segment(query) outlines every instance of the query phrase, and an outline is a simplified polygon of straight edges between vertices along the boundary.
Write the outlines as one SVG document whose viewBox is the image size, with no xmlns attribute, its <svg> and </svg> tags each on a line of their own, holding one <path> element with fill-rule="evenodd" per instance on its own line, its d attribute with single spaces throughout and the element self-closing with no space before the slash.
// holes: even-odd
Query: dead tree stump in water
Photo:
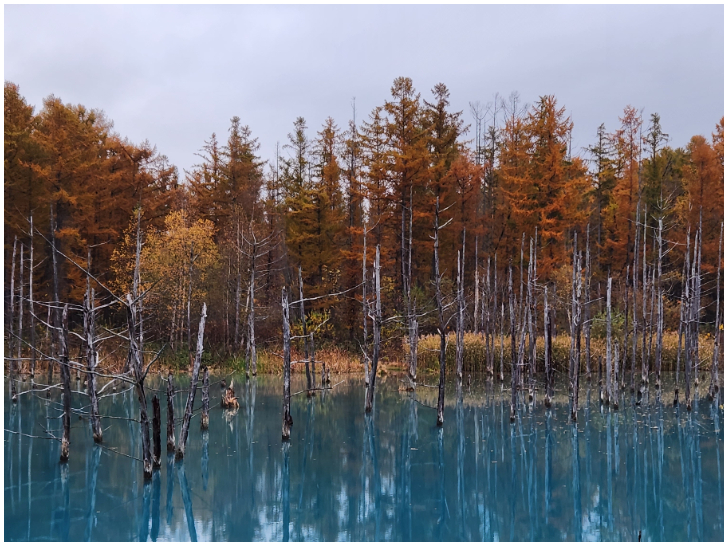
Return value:
<svg viewBox="0 0 728 546">
<path fill-rule="evenodd" d="M 172 381 L 172 375 L 168 373 L 167 384 L 167 404 L 168 408 L 167 413 L 167 452 L 175 452 L 175 437 L 174 414 L 174 404 L 173 406 L 174 389 Z"/>
<path fill-rule="evenodd" d="M 156 395 L 152 398 L 153 414 L 153 453 L 152 462 L 154 468 L 159 468 L 161 465 L 161 419 L 160 404 L 158 396 Z"/>
<path fill-rule="evenodd" d="M 282 440 L 287 442 L 290 438 L 290 433 L 293 422 L 290 412 L 290 337 L 289 308 L 288 299 L 285 286 L 282 290 L 283 333 L 284 354 L 283 371 L 284 380 L 283 391 L 283 408 L 282 431 Z"/>
<path fill-rule="evenodd" d="M 209 425 L 209 376 L 208 369 L 209 368 L 205 367 L 203 373 L 202 400 L 201 430 L 207 430 Z"/>
<path fill-rule="evenodd" d="M 62 318 L 62 331 L 59 339 L 60 347 L 60 362 L 61 376 L 63 387 L 63 409 L 64 409 L 62 422 L 63 428 L 63 432 L 61 444 L 61 450 L 60 461 L 64 462 L 68 461 L 69 455 L 70 433 L 71 395 L 68 343 L 68 304 L 65 304 L 63 309 Z"/>
<path fill-rule="evenodd" d="M 188 435 L 190 422 L 192 417 L 194 401 L 196 393 L 199 371 L 203 349 L 203 343 L 206 313 L 206 303 L 203 303 L 198 331 L 197 348 L 194 361 L 191 382 L 184 414 L 182 427 L 180 435 L 180 440 L 177 446 L 176 457 L 179 460 L 184 458 L 185 446 Z"/>
</svg>

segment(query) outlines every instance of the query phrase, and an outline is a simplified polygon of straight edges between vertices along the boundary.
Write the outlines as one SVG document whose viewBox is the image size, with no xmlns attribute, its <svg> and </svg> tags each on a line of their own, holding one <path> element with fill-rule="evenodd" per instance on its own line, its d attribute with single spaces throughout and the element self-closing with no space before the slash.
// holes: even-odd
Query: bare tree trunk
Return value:
<svg viewBox="0 0 728 546">
<path fill-rule="evenodd" d="M 193 269 L 194 255 L 193 251 L 194 247 L 194 243 L 192 243 L 190 247 L 190 253 L 189 274 L 188 272 L 189 280 L 188 288 L 187 305 L 187 338 L 188 352 L 191 356 L 191 308 L 192 286 Z"/>
<path fill-rule="evenodd" d="M 646 247 L 647 231 L 646 224 L 643 230 L 642 274 L 642 320 L 641 324 L 642 336 L 641 371 L 641 391 L 643 395 L 647 387 L 649 370 L 646 355 L 647 309 L 646 305 L 647 299 L 647 282 Z M 646 210 L 645 208 L 644 218 L 645 224 L 647 219 Z"/>
<path fill-rule="evenodd" d="M 95 313 L 95 296 L 93 288 L 91 288 L 90 270 L 91 266 L 91 252 L 89 247 L 88 252 L 87 266 L 88 270 L 87 279 L 87 289 L 84 301 L 84 332 L 86 344 L 87 384 L 87 390 L 90 401 L 90 418 L 92 426 L 94 442 L 98 443 L 102 443 L 103 435 L 99 414 L 99 406 L 96 388 L 96 371 L 98 355 L 97 356 Z"/>
<path fill-rule="evenodd" d="M 457 380 L 460 385 L 462 382 L 464 342 L 464 295 L 463 291 L 464 279 L 464 253 L 458 251 L 457 266 L 457 306 L 456 329 L 456 360 Z M 465 233 L 463 230 L 463 248 L 465 240 Z"/>
<path fill-rule="evenodd" d="M 581 251 L 579 251 L 576 260 L 575 270 L 576 274 L 576 286 L 575 295 L 576 301 L 575 310 L 576 314 L 574 322 L 575 324 L 575 344 L 573 392 L 574 394 L 572 409 L 572 420 L 576 421 L 579 403 L 579 378 L 581 363 L 581 341 L 582 319 L 582 298 L 581 294 L 582 290 L 581 263 Z"/>
<path fill-rule="evenodd" d="M 636 367 L 637 349 L 637 296 L 639 252 L 639 222 L 640 216 L 638 203 L 636 213 L 634 259 L 632 267 L 632 305 L 633 309 L 632 356 L 632 374 L 634 377 L 634 368 Z M 637 403 L 641 400 L 642 387 L 637 393 Z M 626 325 L 627 321 L 628 311 L 625 315 L 625 335 L 627 327 Z M 635 389 L 634 378 L 632 380 L 632 389 Z M 626 344 L 625 346 L 626 353 Z"/>
<path fill-rule="evenodd" d="M 499 378 L 502 384 L 504 380 L 503 360 L 504 354 L 504 325 L 505 321 L 504 308 L 504 302 L 501 302 L 500 331 L 500 374 Z"/>
<path fill-rule="evenodd" d="M 311 367 L 311 371 L 313 388 L 315 389 L 316 387 L 315 379 L 316 375 L 315 360 L 315 348 L 314 335 L 312 331 L 309 335 L 309 346 Z M 309 392 L 310 396 L 315 395 L 315 390 Z M 322 381 L 321 387 L 323 388 L 325 385 Z M 322 367 L 322 372 L 325 366 L 325 362 Z"/>
<path fill-rule="evenodd" d="M 529 347 L 529 380 L 528 391 L 529 401 L 534 400 L 534 378 L 536 359 L 535 320 L 535 256 L 534 241 L 532 237 L 530 240 L 527 297 L 528 317 L 527 321 L 528 325 Z"/>
<path fill-rule="evenodd" d="M 290 365 L 290 333 L 289 310 L 288 298 L 285 287 L 282 287 L 282 294 L 283 336 L 284 355 L 283 368 L 283 376 L 284 380 L 283 391 L 283 410 L 282 433 L 282 440 L 287 442 L 290 438 L 290 433 L 293 422 L 290 412 Z"/>
<path fill-rule="evenodd" d="M 18 318 L 17 360 L 18 366 L 22 371 L 23 337 L 24 294 L 24 245 L 21 243 L 20 249 L 19 270 L 20 275 L 19 284 Z M 11 381 L 13 392 L 15 389 L 15 378 Z"/>
<path fill-rule="evenodd" d="M 694 298 L 694 304 L 695 308 L 694 317 L 694 336 L 693 349 L 695 354 L 694 359 L 694 384 L 697 388 L 699 377 L 699 365 L 700 361 L 699 354 L 699 332 L 701 308 L 701 291 L 702 245 L 702 206 L 701 206 L 699 218 L 699 228 L 696 236 L 697 258 L 696 271 L 694 277 L 695 281 Z"/>
<path fill-rule="evenodd" d="M 550 381 L 551 369 L 551 330 L 550 315 L 548 303 L 548 287 L 545 287 L 544 292 L 544 355 L 545 377 L 545 393 L 544 404 L 547 409 L 551 407 Z"/>
<path fill-rule="evenodd" d="M 526 317 L 525 308 L 523 305 L 523 268 L 524 256 L 525 232 L 522 232 L 521 248 L 520 253 L 520 262 L 519 269 L 520 273 L 519 282 L 519 293 L 517 315 L 517 326 L 519 333 L 523 331 L 525 336 L 525 332 L 524 328 Z M 521 347 L 521 343 L 519 343 L 518 374 L 518 383 L 520 388 L 523 388 L 523 371 L 522 367 L 523 363 L 523 350 Z M 523 343 L 525 343 L 525 338 L 523 336 Z"/>
<path fill-rule="evenodd" d="M 489 288 L 493 302 L 492 312 L 489 313 L 490 333 L 490 348 L 489 352 L 490 360 L 489 364 L 490 374 L 492 377 L 494 374 L 495 345 L 496 325 L 496 318 L 498 314 L 498 289 L 497 274 L 498 270 L 497 265 L 497 253 L 494 258 L 492 293 Z M 502 354 L 501 357 L 501 381 L 503 380 L 502 369 Z"/>
<path fill-rule="evenodd" d="M 63 407 L 64 411 L 62 420 L 63 430 L 61 445 L 61 450 L 60 461 L 64 462 L 68 461 L 69 455 L 70 433 L 71 405 L 71 391 L 69 361 L 68 332 L 68 304 L 65 304 L 63 309 L 61 326 L 62 331 L 59 337 L 60 353 L 60 364 L 61 378 L 63 386 Z"/>
<path fill-rule="evenodd" d="M 719 242 L 718 265 L 716 271 L 717 278 L 716 287 L 716 305 L 713 355 L 712 355 L 711 378 L 709 390 L 709 395 L 712 400 L 719 392 L 718 365 L 720 349 L 721 320 L 720 289 L 720 272 L 722 264 L 723 223 L 722 221 Z"/>
<path fill-rule="evenodd" d="M 51 242 L 52 258 L 53 280 L 53 297 L 54 301 L 53 308 L 53 324 L 54 328 L 51 329 L 51 339 L 52 349 L 51 354 L 53 358 L 57 355 L 59 340 L 59 329 L 61 326 L 61 315 L 60 310 L 59 287 L 58 262 L 55 233 L 56 229 L 56 224 L 53 212 L 53 207 L 51 204 L 50 211 L 50 220 Z M 49 373 L 48 384 L 52 384 L 52 378 L 53 360 L 49 360 Z M 48 399 L 50 396 L 50 390 L 46 391 Z"/>
<path fill-rule="evenodd" d="M 242 274 L 240 257 L 242 252 L 240 219 L 238 217 L 236 228 L 236 243 L 237 273 L 236 280 L 235 303 L 234 337 L 233 343 L 237 350 L 240 333 L 240 312 L 241 290 L 241 280 Z"/>
<path fill-rule="evenodd" d="M 209 372 L 206 365 L 203 371 L 202 392 L 202 403 L 201 426 L 201 430 L 207 430 L 209 426 Z"/>
<path fill-rule="evenodd" d="M 36 326 L 35 317 L 34 294 L 34 248 L 33 239 L 34 235 L 33 218 L 31 214 L 30 219 L 30 253 L 29 276 L 29 301 L 31 336 L 31 366 L 30 375 L 32 388 L 34 388 L 33 379 L 35 376 L 35 370 L 37 357 L 36 340 Z"/>
<path fill-rule="evenodd" d="M 304 355 L 307 385 L 307 391 L 311 394 L 313 386 L 309 361 L 308 343 L 307 345 L 308 338 L 306 320 L 304 302 L 302 271 L 300 265 L 298 269 L 300 303 L 303 337 Z"/>
<path fill-rule="evenodd" d="M 609 404 L 613 394 L 612 376 L 612 327 L 611 304 L 612 281 L 610 272 L 607 281 L 607 308 L 606 343 L 606 380 L 607 384 L 606 389 L 606 404 Z"/>
<path fill-rule="evenodd" d="M 658 251 L 657 258 L 658 262 L 657 285 L 658 314 L 657 323 L 657 333 L 655 353 L 656 375 L 657 373 L 656 384 L 657 389 L 661 388 L 662 343 L 663 345 L 664 309 L 662 287 L 662 250 L 663 246 L 662 241 L 663 219 L 661 216 L 658 220 Z"/>
<path fill-rule="evenodd" d="M 203 342 L 206 316 L 207 310 L 206 303 L 203 303 L 198 331 L 197 348 L 193 368 L 191 381 L 180 436 L 180 440 L 177 446 L 176 459 L 182 459 L 184 456 L 186 443 L 188 435 L 190 422 L 192 416 L 202 355 L 203 351 Z"/>
<path fill-rule="evenodd" d="M 14 326 L 15 322 L 15 269 L 16 261 L 17 235 L 14 239 L 13 249 L 11 275 L 10 304 L 10 335 L 8 339 L 8 353 L 10 356 L 10 376 L 9 381 L 10 385 L 10 397 L 13 402 L 17 402 L 17 396 L 15 382 L 15 370 L 16 364 L 13 358 L 14 348 L 16 342 Z"/>
<path fill-rule="evenodd" d="M 373 324 L 373 338 L 372 365 L 366 394 L 365 413 L 371 413 L 373 407 L 375 383 L 379 357 L 381 324 L 382 320 L 381 309 L 380 265 L 380 246 L 377 244 L 376 251 L 374 270 L 376 299 L 375 310 L 375 314 Z"/>
<path fill-rule="evenodd" d="M 363 328 L 363 343 L 362 348 L 364 355 L 365 386 L 369 386 L 369 355 L 367 350 L 368 336 L 368 327 L 367 292 L 367 268 L 366 237 L 367 233 L 366 224 L 364 224 L 363 233 L 363 246 L 362 269 L 362 306 Z M 415 381 L 416 377 L 412 377 L 413 381 Z M 410 372 L 412 375 L 412 365 Z M 414 370 L 416 376 L 416 367 Z"/>
<path fill-rule="evenodd" d="M 587 224 L 586 237 L 586 282 L 585 293 L 584 314 L 585 336 L 585 350 L 586 372 L 587 383 L 591 383 L 591 318 L 590 314 L 591 292 L 591 262 L 590 245 L 589 224 Z"/>
<path fill-rule="evenodd" d="M 612 405 L 614 410 L 617 410 L 619 406 L 619 390 L 617 386 L 617 381 L 616 377 L 619 372 L 619 344 L 615 341 L 614 350 L 614 359 L 613 372 L 614 376 L 612 381 L 614 386 L 613 389 Z"/>
<path fill-rule="evenodd" d="M 161 421 L 160 402 L 158 396 L 155 394 L 152 400 L 153 416 L 153 453 L 152 460 L 153 468 L 160 468 L 161 464 Z"/>
<path fill-rule="evenodd" d="M 517 364 L 515 337 L 516 333 L 515 326 L 515 296 L 513 291 L 512 274 L 512 264 L 509 267 L 508 292 L 509 304 L 510 326 L 511 358 L 511 393 L 510 416 L 511 423 L 515 420 L 516 412 L 516 400 L 517 378 L 518 371 Z"/>
<path fill-rule="evenodd" d="M 249 365 L 253 376 L 257 376 L 257 355 L 255 329 L 255 299 L 256 277 L 256 268 L 255 261 L 257 249 L 257 244 L 254 242 L 252 250 L 249 295 L 248 331 L 248 347 Z"/>
<path fill-rule="evenodd" d="M 441 228 L 439 220 L 440 208 L 439 194 L 436 199 L 435 219 L 434 258 L 436 290 L 436 303 L 438 311 L 438 322 L 440 338 L 440 345 L 439 362 L 440 368 L 438 390 L 437 415 L 437 419 L 436 423 L 438 427 L 442 426 L 444 421 L 444 398 L 446 337 L 443 304 L 439 258 L 439 231 Z"/>
<path fill-rule="evenodd" d="M 682 278 L 682 286 L 680 304 L 680 316 L 678 332 L 678 343 L 676 359 L 676 373 L 675 378 L 674 405 L 677 405 L 679 401 L 679 377 L 680 364 L 683 347 L 683 334 L 685 331 L 684 325 L 686 318 L 685 308 L 686 306 L 686 297 L 689 267 L 690 228 L 688 227 L 686 242 L 686 250 L 685 254 Z"/>
<path fill-rule="evenodd" d="M 174 394 L 174 389 L 171 372 L 167 379 L 167 452 L 175 452 L 175 436 L 174 413 L 174 406 L 173 402 Z"/>
</svg>

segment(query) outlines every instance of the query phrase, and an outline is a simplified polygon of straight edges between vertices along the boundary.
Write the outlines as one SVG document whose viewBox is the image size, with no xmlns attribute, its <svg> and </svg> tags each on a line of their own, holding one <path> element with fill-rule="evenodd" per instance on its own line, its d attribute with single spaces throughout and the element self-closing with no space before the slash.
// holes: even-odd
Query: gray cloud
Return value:
<svg viewBox="0 0 728 546">
<path fill-rule="evenodd" d="M 723 6 L 246 6 L 5 6 L 5 79 L 17 83 L 27 100 L 40 109 L 43 98 L 52 93 L 66 101 L 105 110 L 118 132 L 136 142 L 148 139 L 177 166 L 187 170 L 197 159 L 194 154 L 213 131 L 224 140 L 231 116 L 238 115 L 260 140 L 262 158 L 273 159 L 276 141 L 283 143 L 297 115 L 305 116 L 312 136 L 329 115 L 344 129 L 351 116 L 351 99 L 355 96 L 359 121 L 387 98 L 394 77 L 409 76 L 425 99 L 436 82 L 448 85 L 453 105 L 470 124 L 468 101 L 488 102 L 496 91 L 505 96 L 516 89 L 524 101 L 533 102 L 545 94 L 554 94 L 575 120 L 574 149 L 590 144 L 600 122 L 613 131 L 626 104 L 661 114 L 663 126 L 674 146 L 683 146 L 694 133 L 708 136 L 723 114 Z"/>
</svg>

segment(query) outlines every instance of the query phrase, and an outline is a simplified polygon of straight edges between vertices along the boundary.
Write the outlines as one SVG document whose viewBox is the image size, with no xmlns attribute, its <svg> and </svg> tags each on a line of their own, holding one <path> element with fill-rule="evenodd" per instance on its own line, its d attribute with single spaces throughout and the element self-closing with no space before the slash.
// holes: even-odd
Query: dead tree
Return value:
<svg viewBox="0 0 728 546">
<path fill-rule="evenodd" d="M 508 293 L 509 305 L 510 327 L 511 355 L 511 393 L 510 416 L 511 422 L 515 421 L 516 411 L 516 400 L 517 378 L 518 371 L 516 357 L 515 332 L 515 298 L 513 290 L 512 275 L 512 265 L 509 265 Z"/>
<path fill-rule="evenodd" d="M 302 328 L 303 335 L 304 355 L 307 384 L 307 390 L 310 394 L 315 386 L 315 378 L 312 379 L 309 361 L 309 354 L 307 340 L 308 342 L 308 337 L 305 312 L 302 275 L 301 267 L 299 266 L 298 270 L 299 286 L 300 304 Z"/>
<path fill-rule="evenodd" d="M 290 335 L 289 306 L 287 293 L 285 287 L 282 287 L 282 294 L 283 337 L 284 358 L 283 361 L 283 410 L 282 433 L 282 441 L 287 442 L 290 438 L 290 433 L 293 422 L 290 412 L 290 377 L 291 371 L 290 348 Z"/>
<path fill-rule="evenodd" d="M 202 403 L 201 426 L 201 430 L 207 430 L 209 425 L 209 373 L 206 365 L 203 371 L 202 394 Z"/>
<path fill-rule="evenodd" d="M 247 342 L 247 366 L 253 376 L 257 375 L 257 358 L 255 332 L 255 286 L 256 280 L 255 259 L 256 245 L 254 244 L 252 250 L 249 293 L 248 329 Z"/>
<path fill-rule="evenodd" d="M 380 347 L 381 326 L 382 322 L 381 303 L 380 266 L 380 246 L 377 245 L 375 258 L 374 271 L 375 297 L 376 295 L 375 312 L 373 319 L 373 339 L 372 362 L 371 370 L 367 387 L 365 406 L 365 413 L 371 413 L 373 407 L 375 383 L 379 357 Z"/>
<path fill-rule="evenodd" d="M 545 391 L 544 404 L 546 408 L 551 408 L 551 392 L 550 387 L 552 371 L 551 348 L 551 329 L 550 311 L 548 303 L 548 287 L 545 287 L 544 292 L 544 353 L 545 381 L 544 385 Z"/>
<path fill-rule="evenodd" d="M 207 308 L 205 303 L 203 303 L 198 331 L 197 348 L 194 360 L 192 375 L 190 385 L 180 436 L 180 440 L 177 446 L 176 459 L 182 459 L 184 456 L 189 427 L 192 415 L 198 380 L 199 372 L 203 350 L 203 344 L 205 324 Z"/>
<path fill-rule="evenodd" d="M 167 452 L 175 452 L 175 437 L 174 414 L 174 406 L 173 402 L 174 394 L 174 388 L 172 380 L 172 375 L 170 372 L 167 379 Z"/>
<path fill-rule="evenodd" d="M 606 384 L 606 392 L 605 403 L 608 405 L 613 395 L 613 386 L 612 381 L 613 377 L 612 348 L 612 323 L 611 304 L 612 282 L 611 273 L 609 273 L 607 281 L 607 299 L 606 308 L 607 312 L 606 321 Z"/>
<path fill-rule="evenodd" d="M 440 209 L 439 195 L 436 199 L 435 220 L 434 251 L 434 258 L 436 290 L 436 301 L 438 312 L 438 316 L 440 340 L 440 347 L 439 362 L 440 368 L 438 390 L 437 415 L 437 426 L 442 426 L 444 421 L 444 400 L 445 378 L 446 325 L 444 315 L 443 300 L 441 286 L 441 279 L 439 259 L 439 232 L 449 221 L 441 227 L 439 219 Z"/>
<path fill-rule="evenodd" d="M 464 343 L 464 310 L 465 305 L 464 298 L 464 262 L 465 232 L 463 229 L 463 252 L 458 251 L 457 264 L 457 306 L 456 329 L 456 371 L 458 384 L 462 383 Z"/>
<path fill-rule="evenodd" d="M 632 316 L 633 314 L 632 328 L 632 389 L 635 390 L 634 379 L 634 370 L 636 366 L 637 352 L 637 330 L 638 326 L 637 313 L 637 296 L 639 252 L 639 223 L 640 215 L 638 202 L 636 214 L 635 233 L 634 260 L 632 266 Z M 625 350 L 626 348 L 626 338 L 627 322 L 628 311 L 625 314 Z M 637 399 L 638 403 L 641 398 L 642 390 L 642 386 L 637 393 Z M 628 272 L 627 277 L 630 277 Z"/>
<path fill-rule="evenodd" d="M 499 378 L 502 384 L 504 380 L 503 358 L 504 356 L 504 329 L 505 319 L 504 306 L 504 302 L 501 302 L 500 325 L 500 369 Z"/>
<path fill-rule="evenodd" d="M 646 390 L 648 386 L 649 374 L 649 364 L 646 355 L 647 312 L 647 285 L 648 277 L 646 257 L 646 251 L 647 231 L 646 227 L 647 215 L 645 207 L 644 216 L 645 225 L 643 229 L 642 273 L 642 314 L 641 329 L 642 333 L 641 370 L 641 391 Z"/>
<path fill-rule="evenodd" d="M 536 275 L 536 255 L 535 242 L 532 237 L 530 240 L 528 277 L 528 291 L 527 295 L 528 309 L 528 324 L 529 346 L 529 385 L 528 389 L 530 402 L 534 399 L 535 390 L 534 379 L 536 360 L 536 335 L 535 337 L 536 307 L 535 281 Z"/>
<path fill-rule="evenodd" d="M 34 382 L 32 380 L 35 376 L 35 370 L 37 357 L 36 338 L 35 308 L 34 303 L 34 269 L 33 218 L 31 214 L 30 219 L 30 251 L 29 274 L 29 301 L 31 340 L 31 368 L 30 370 L 31 384 Z"/>
<path fill-rule="evenodd" d="M 10 356 L 9 362 L 10 366 L 10 375 L 9 379 L 10 395 L 12 401 L 17 403 L 17 396 L 15 382 L 15 373 L 16 363 L 13 357 L 14 352 L 15 336 L 14 323 L 15 325 L 15 271 L 16 261 L 17 235 L 14 239 L 13 249 L 11 275 L 10 304 L 10 312 L 9 316 L 10 330 L 10 336 L 8 340 L 8 353 Z"/>
<path fill-rule="evenodd" d="M 489 287 L 490 294 L 493 301 L 492 311 L 489 315 L 490 329 L 491 333 L 490 338 L 490 346 L 489 353 L 490 359 L 489 363 L 490 375 L 494 375 L 494 353 L 496 329 L 496 318 L 498 314 L 498 279 L 497 275 L 498 271 L 497 262 L 497 254 L 495 254 L 494 259 L 492 291 Z M 503 381 L 502 368 L 502 353 L 501 356 L 501 381 Z"/>
<path fill-rule="evenodd" d="M 657 278 L 657 303 L 658 307 L 657 316 L 657 329 L 655 353 L 656 379 L 656 387 L 661 389 L 661 376 L 662 354 L 664 319 L 664 310 L 662 286 L 662 252 L 663 244 L 662 239 L 663 223 L 663 219 L 661 216 L 658 220 Z"/>
<path fill-rule="evenodd" d="M 91 260 L 91 252 L 89 247 L 87 262 L 87 288 L 84 300 L 84 333 L 86 349 L 87 379 L 87 390 L 90 401 L 90 418 L 92 426 L 94 442 L 98 443 L 102 443 L 103 435 L 99 414 L 99 407 L 96 386 L 96 370 L 98 361 L 95 317 L 95 294 L 91 284 L 90 274 Z"/>
<path fill-rule="evenodd" d="M 24 339 L 23 339 L 24 291 L 24 246 L 21 242 L 20 250 L 19 269 L 20 276 L 19 283 L 18 317 L 17 362 L 19 366 L 22 366 L 22 352 Z M 14 379 L 12 382 L 11 380 L 13 391 L 15 391 Z"/>
<path fill-rule="evenodd" d="M 362 306 L 363 328 L 363 342 L 362 349 L 364 356 L 365 387 L 369 385 L 369 355 L 367 350 L 368 336 L 368 329 L 367 290 L 367 267 L 366 236 L 367 234 L 366 223 L 363 230 L 363 244 L 362 267 Z M 410 373 L 412 373 L 412 362 L 410 365 Z M 416 366 L 414 371 L 416 375 Z"/>
<path fill-rule="evenodd" d="M 69 455 L 70 433 L 71 405 L 71 394 L 68 337 L 68 303 L 63 306 L 61 327 L 62 331 L 59 337 L 59 348 L 61 380 L 63 387 L 63 416 L 62 420 L 63 432 L 61 444 L 60 462 L 64 462 L 68 461 Z"/>
<path fill-rule="evenodd" d="M 140 406 L 140 420 L 142 441 L 143 471 L 145 478 L 151 478 L 152 472 L 152 466 L 150 445 L 149 422 L 147 412 L 146 394 L 144 388 L 144 380 L 147 372 L 143 369 L 144 363 L 142 346 L 143 340 L 143 333 L 141 321 L 140 300 L 140 274 L 141 238 L 141 210 L 137 209 L 137 224 L 135 266 L 133 274 L 132 293 L 126 295 L 126 304 L 129 346 L 129 360 L 134 378 L 134 382 Z"/>
<path fill-rule="evenodd" d="M 690 227 L 688 226 L 686 241 L 686 249 L 683 267 L 680 306 L 680 314 L 678 332 L 678 342 L 676 358 L 676 369 L 675 382 L 674 399 L 673 404 L 677 405 L 679 401 L 679 390 L 680 366 L 683 344 L 683 335 L 685 332 L 684 324 L 686 317 L 685 309 L 686 305 L 687 279 L 689 268 Z"/>
<path fill-rule="evenodd" d="M 718 265 L 716 271 L 717 280 L 716 283 L 716 311 L 714 335 L 714 343 L 711 367 L 711 377 L 709 391 L 709 395 L 712 400 L 719 392 L 718 365 L 720 350 L 721 323 L 720 286 L 720 272 L 722 264 L 723 223 L 721 221 L 721 228 L 719 242 Z"/>
<path fill-rule="evenodd" d="M 697 259 L 696 263 L 694 277 L 694 285 L 693 303 L 694 307 L 693 324 L 693 346 L 694 356 L 693 360 L 694 364 L 694 384 L 697 389 L 699 377 L 699 365 L 700 361 L 699 354 L 699 332 L 701 308 L 700 304 L 702 291 L 701 287 L 702 279 L 701 275 L 702 263 L 702 208 L 701 206 L 699 217 L 699 227 L 696 236 Z"/>
<path fill-rule="evenodd" d="M 312 382 L 315 390 L 316 387 L 315 382 L 315 373 L 316 375 L 315 366 L 315 348 L 314 335 L 312 331 L 309 335 L 309 353 L 311 365 Z M 316 391 L 312 390 L 308 392 L 308 396 L 314 396 Z M 321 386 L 322 388 L 326 385 L 322 380 Z M 325 362 L 322 368 L 325 367 Z"/>
<path fill-rule="evenodd" d="M 587 224 L 586 235 L 586 269 L 584 306 L 584 322 L 585 344 L 585 352 L 586 374 L 587 382 L 591 384 L 591 318 L 590 313 L 591 291 L 591 262 L 590 247 L 589 224 Z"/>
<path fill-rule="evenodd" d="M 155 394 L 152 400 L 153 414 L 153 454 L 152 458 L 153 468 L 160 468 L 161 464 L 161 421 L 160 402 L 158 396 Z"/>
</svg>

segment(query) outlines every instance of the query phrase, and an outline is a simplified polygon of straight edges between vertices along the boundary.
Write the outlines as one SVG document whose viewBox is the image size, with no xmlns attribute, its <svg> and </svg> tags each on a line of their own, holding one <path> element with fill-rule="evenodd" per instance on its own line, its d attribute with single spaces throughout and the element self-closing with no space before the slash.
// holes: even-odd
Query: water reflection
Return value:
<svg viewBox="0 0 728 546">
<path fill-rule="evenodd" d="M 520 541 L 611 540 L 663 540 L 723 540 L 723 411 L 718 400 L 697 399 L 690 413 L 657 390 L 644 396 L 639 407 L 631 405 L 627 391 L 618 411 L 602 404 L 587 385 L 578 423 L 570 423 L 566 390 L 558 390 L 551 409 L 521 399 L 514 423 L 509 420 L 510 390 L 476 377 L 468 389 L 447 389 L 444 428 L 434 427 L 436 389 L 421 388 L 415 393 L 399 393 L 396 377 L 383 379 L 377 392 L 374 413 L 363 415 L 364 390 L 358 377 L 313 398 L 298 395 L 291 400 L 295 426 L 290 443 L 280 442 L 280 380 L 274 377 L 234 378 L 241 404 L 238 411 L 221 411 L 213 398 L 209 431 L 200 431 L 195 417 L 184 462 L 176 465 L 172 453 L 146 484 L 141 476 L 138 407 L 132 391 L 102 398 L 101 414 L 120 418 L 103 420 L 105 444 L 95 447 L 88 422 L 73 420 L 71 457 L 67 465 L 58 464 L 58 442 L 5 432 L 5 540 L 403 540 L 516 540 Z M 47 401 L 43 392 L 36 397 L 22 397 L 16 406 L 6 400 L 5 429 L 39 437 L 60 427 L 57 392 Z M 294 377 L 293 391 L 304 390 L 304 378 Z M 85 406 L 86 400 L 78 396 L 73 407 Z M 183 396 L 174 405 L 181 415 Z M 186 389 L 185 379 L 178 379 L 178 389 Z"/>
</svg>

